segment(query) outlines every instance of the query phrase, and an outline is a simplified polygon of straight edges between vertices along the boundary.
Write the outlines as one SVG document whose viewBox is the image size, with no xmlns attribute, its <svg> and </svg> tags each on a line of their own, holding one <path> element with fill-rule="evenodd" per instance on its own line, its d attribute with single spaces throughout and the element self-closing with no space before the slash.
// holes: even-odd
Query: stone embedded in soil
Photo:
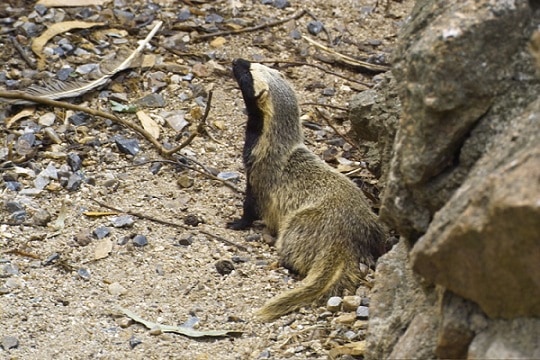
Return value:
<svg viewBox="0 0 540 360">
<path fill-rule="evenodd" d="M 319 34 L 323 29 L 324 27 L 323 23 L 319 21 L 310 21 L 307 26 L 307 29 L 310 34 L 315 35 Z"/>
<path fill-rule="evenodd" d="M 82 161 L 80 157 L 77 153 L 72 153 L 74 152 L 67 154 L 67 164 L 71 167 L 72 171 L 75 171 L 80 170 L 82 165 Z"/>
<path fill-rule="evenodd" d="M 151 108 L 160 107 L 164 107 L 166 103 L 165 104 L 165 100 L 162 95 L 156 93 L 152 93 L 145 96 L 138 100 L 137 99 L 137 104 L 142 107 Z"/>
<path fill-rule="evenodd" d="M 38 226 L 46 226 L 51 220 L 51 215 L 47 210 L 43 209 L 39 209 L 39 210 L 35 212 L 32 218 L 33 223 Z"/>
<path fill-rule="evenodd" d="M 238 172 L 219 172 L 217 176 L 219 179 L 227 181 L 234 181 L 239 179 L 240 175 Z"/>
<path fill-rule="evenodd" d="M 146 236 L 138 234 L 133 237 L 132 242 L 134 246 L 141 247 L 148 245 L 148 240 Z"/>
<path fill-rule="evenodd" d="M 341 309 L 342 302 L 343 300 L 341 297 L 337 296 L 332 296 L 334 297 L 330 297 L 327 302 L 327 310 L 335 313 Z"/>
<path fill-rule="evenodd" d="M 193 241 L 193 236 L 191 233 L 189 236 L 183 237 L 178 240 L 178 244 L 182 246 L 188 246 L 192 245 Z"/>
<path fill-rule="evenodd" d="M 150 165 L 149 170 L 153 175 L 154 175 L 158 174 L 161 169 L 163 165 L 161 162 L 154 162 Z"/>
<path fill-rule="evenodd" d="M 344 324 L 348 325 L 353 324 L 356 320 L 356 314 L 354 313 L 344 313 L 335 318 L 334 321 L 339 324 Z"/>
<path fill-rule="evenodd" d="M 152 335 L 156 336 L 157 335 L 161 335 L 163 332 L 159 325 L 156 325 L 149 330 L 149 334 Z"/>
<path fill-rule="evenodd" d="M 18 338 L 17 338 L 13 336 L 4 336 L 1 343 L 2 347 L 5 351 L 16 348 L 20 345 L 19 344 Z"/>
<path fill-rule="evenodd" d="M 216 270 L 217 270 L 220 275 L 225 275 L 229 274 L 235 269 L 234 265 L 231 261 L 227 260 L 220 260 L 215 263 Z"/>
<path fill-rule="evenodd" d="M 361 304 L 360 305 L 369 307 L 370 303 L 370 298 L 366 297 L 362 297 L 361 302 Z"/>
<path fill-rule="evenodd" d="M 86 124 L 91 117 L 89 114 L 82 112 L 76 112 L 68 118 L 69 122 L 73 125 L 78 126 Z"/>
<path fill-rule="evenodd" d="M 369 315 L 369 308 L 365 306 L 359 306 L 356 311 L 356 317 L 361 320 L 365 320 L 368 319 Z"/>
<path fill-rule="evenodd" d="M 134 336 L 132 336 L 129 340 L 129 345 L 131 349 L 133 349 L 137 346 L 141 344 L 142 344 L 142 340 L 139 339 Z"/>
<path fill-rule="evenodd" d="M 59 259 L 60 259 L 60 254 L 59 254 L 55 252 L 48 256 L 42 263 L 43 266 L 47 266 L 52 264 Z"/>
<path fill-rule="evenodd" d="M 82 279 L 86 281 L 90 280 L 91 276 L 90 272 L 88 269 L 84 268 L 79 268 L 77 271 L 78 276 Z"/>
<path fill-rule="evenodd" d="M 69 191 L 75 191 L 79 189 L 83 181 L 83 177 L 77 172 L 75 172 L 70 175 L 66 185 L 66 189 Z"/>
<path fill-rule="evenodd" d="M 361 299 L 363 299 L 359 296 L 354 295 L 352 296 L 345 296 L 343 299 L 343 311 L 349 312 L 352 311 L 356 311 L 357 309 L 361 304 Z"/>
<path fill-rule="evenodd" d="M 237 263 L 244 263 L 249 261 L 249 259 L 248 257 L 240 256 L 236 256 L 236 255 L 231 257 L 232 262 Z"/>
<path fill-rule="evenodd" d="M 108 289 L 107 289 L 109 293 L 110 294 L 114 296 L 119 296 L 123 295 L 127 293 L 127 289 L 117 282 L 112 282 L 114 283 L 109 284 Z"/>
<path fill-rule="evenodd" d="M 336 91 L 334 88 L 326 88 L 322 90 L 321 94 L 324 96 L 328 96 L 330 97 L 335 95 Z"/>
<path fill-rule="evenodd" d="M 129 139 L 121 137 L 116 137 L 115 142 L 119 150 L 123 153 L 131 155 L 135 155 L 140 151 L 140 147 L 139 142 L 137 139 Z"/>
<path fill-rule="evenodd" d="M 101 239 L 109 235 L 110 235 L 110 230 L 108 227 L 104 226 L 100 226 L 96 228 L 95 228 L 92 233 L 97 239 Z"/>
<path fill-rule="evenodd" d="M 78 246 L 85 246 L 91 243 L 92 241 L 92 236 L 89 229 L 84 229 L 74 235 L 74 240 Z"/>
<path fill-rule="evenodd" d="M 38 124 L 45 126 L 51 126 L 54 124 L 56 117 L 56 116 L 53 112 L 49 112 L 44 114 L 38 119 Z"/>
<path fill-rule="evenodd" d="M 189 214 L 184 217 L 184 224 L 195 227 L 202 223 L 204 223 L 203 219 L 202 219 L 197 215 L 193 214 Z"/>
<path fill-rule="evenodd" d="M 113 217 L 111 220 L 111 225 L 116 228 L 128 228 L 134 225 L 134 220 L 132 216 L 130 215 L 119 215 L 121 216 Z"/>
<path fill-rule="evenodd" d="M 177 184 L 182 188 L 189 188 L 193 186 L 194 182 L 193 178 L 192 178 L 187 175 L 183 174 L 179 176 L 177 180 Z"/>
<path fill-rule="evenodd" d="M 248 242 L 257 242 L 261 240 L 261 235 L 257 233 L 253 233 L 255 234 L 250 234 L 245 237 L 245 241 Z"/>
<path fill-rule="evenodd" d="M 16 213 L 14 212 L 24 211 L 24 208 L 20 203 L 12 201 L 9 201 L 5 203 L 6 210 L 10 213 Z"/>
</svg>

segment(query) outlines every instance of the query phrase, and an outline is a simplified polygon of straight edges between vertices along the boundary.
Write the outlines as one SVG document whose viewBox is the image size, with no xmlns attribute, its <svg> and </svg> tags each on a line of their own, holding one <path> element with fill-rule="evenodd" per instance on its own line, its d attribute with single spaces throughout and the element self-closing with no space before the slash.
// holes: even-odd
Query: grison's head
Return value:
<svg viewBox="0 0 540 360">
<path fill-rule="evenodd" d="M 257 63 L 252 63 L 243 59 L 235 59 L 233 62 L 233 74 L 241 90 L 248 114 L 250 117 L 266 119 L 283 119 L 288 118 L 297 123 L 299 112 L 296 97 L 294 91 L 279 71 Z"/>
</svg>

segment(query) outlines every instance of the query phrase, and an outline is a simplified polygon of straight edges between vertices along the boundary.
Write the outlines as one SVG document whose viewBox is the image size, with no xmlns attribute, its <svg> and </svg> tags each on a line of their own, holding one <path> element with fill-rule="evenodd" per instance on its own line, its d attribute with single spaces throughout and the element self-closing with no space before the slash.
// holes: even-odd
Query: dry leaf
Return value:
<svg viewBox="0 0 540 360">
<path fill-rule="evenodd" d="M 72 7 L 93 6 L 101 6 L 113 0 L 39 0 L 35 5 L 42 5 L 46 7 Z"/>
<path fill-rule="evenodd" d="M 97 260 L 102 259 L 108 257 L 112 249 L 113 244 L 111 240 L 107 238 L 105 238 L 98 241 L 94 252 L 94 259 Z"/>
<path fill-rule="evenodd" d="M 148 115 L 144 112 L 145 111 L 140 110 L 136 112 L 136 114 L 142 126 L 154 139 L 158 139 L 160 134 L 160 128 L 158 124 Z"/>
<path fill-rule="evenodd" d="M 35 112 L 35 107 L 26 107 L 18 113 L 13 116 L 5 121 L 6 127 L 6 128 L 10 128 L 13 124 L 19 120 L 30 116 L 34 114 Z"/>
<path fill-rule="evenodd" d="M 110 211 L 104 211 L 106 212 L 98 211 L 87 211 L 82 213 L 86 216 L 93 217 L 100 217 L 105 216 L 116 215 L 120 214 L 118 212 Z"/>
<path fill-rule="evenodd" d="M 38 58 L 38 69 L 43 70 L 45 67 L 45 58 L 42 52 L 43 48 L 50 39 L 59 34 L 69 31 L 73 29 L 83 29 L 90 28 L 96 26 L 101 26 L 106 24 L 104 23 L 91 22 L 75 21 L 68 21 L 54 24 L 50 27 L 37 38 L 33 41 L 31 46 L 32 50 Z"/>
</svg>

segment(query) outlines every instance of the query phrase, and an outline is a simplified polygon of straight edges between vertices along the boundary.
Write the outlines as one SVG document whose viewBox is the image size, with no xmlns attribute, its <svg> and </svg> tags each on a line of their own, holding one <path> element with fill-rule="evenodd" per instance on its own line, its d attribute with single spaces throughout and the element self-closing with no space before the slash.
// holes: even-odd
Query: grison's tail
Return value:
<svg viewBox="0 0 540 360">
<path fill-rule="evenodd" d="M 256 313 L 256 317 L 262 321 L 270 321 L 278 318 L 303 306 L 309 305 L 323 296 L 329 293 L 334 288 L 341 284 L 345 277 L 344 271 L 352 271 L 349 269 L 345 269 L 347 263 L 346 259 L 339 259 L 328 255 L 326 256 L 321 256 L 310 270 L 300 287 L 283 293 L 270 300 L 260 309 Z"/>
</svg>

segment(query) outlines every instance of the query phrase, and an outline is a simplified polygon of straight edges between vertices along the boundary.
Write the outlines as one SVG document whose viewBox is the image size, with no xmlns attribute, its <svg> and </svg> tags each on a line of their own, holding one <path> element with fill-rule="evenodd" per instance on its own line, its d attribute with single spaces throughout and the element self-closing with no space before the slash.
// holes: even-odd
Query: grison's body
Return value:
<svg viewBox="0 0 540 360">
<path fill-rule="evenodd" d="M 249 227 L 254 220 L 262 219 L 269 230 L 277 236 L 276 246 L 283 266 L 305 277 L 301 286 L 277 296 L 262 307 L 257 314 L 261 320 L 271 320 L 344 289 L 354 292 L 364 274 L 360 270 L 360 262 L 372 266 L 385 249 L 386 234 L 371 211 L 359 188 L 345 176 L 336 171 L 307 149 L 304 142 L 295 93 L 278 71 L 237 58 L 233 63 L 234 74 L 242 92 L 248 115 L 243 158 L 247 175 L 247 188 L 242 219 L 228 225 L 235 230 Z"/>
</svg>

